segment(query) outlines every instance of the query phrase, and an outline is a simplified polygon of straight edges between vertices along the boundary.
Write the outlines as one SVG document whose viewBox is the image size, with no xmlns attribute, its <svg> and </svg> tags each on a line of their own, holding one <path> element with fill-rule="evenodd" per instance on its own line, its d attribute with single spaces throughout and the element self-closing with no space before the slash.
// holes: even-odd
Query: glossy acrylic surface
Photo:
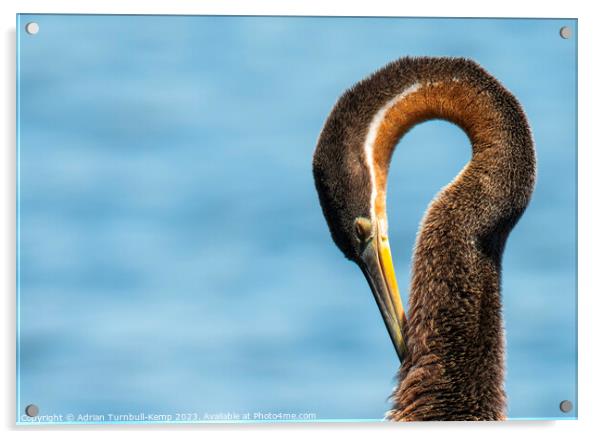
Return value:
<svg viewBox="0 0 602 439">
<path fill-rule="evenodd" d="M 576 90 L 577 24 L 576 20 L 476 19 L 22 15 L 18 17 L 18 423 L 33 421 L 22 414 L 29 403 L 39 405 L 41 422 L 161 422 L 383 419 L 398 363 L 370 291 L 358 267 L 344 259 L 331 240 L 318 203 L 311 172 L 311 158 L 322 124 L 341 92 L 386 63 L 404 55 L 464 56 L 476 60 L 516 95 L 527 113 L 538 149 L 538 180 L 532 202 L 510 238 L 504 255 L 503 298 L 507 348 L 508 418 L 556 419 L 577 417 L 576 272 Z M 413 129 L 397 148 L 390 173 L 388 199 L 391 244 L 403 298 L 406 303 L 411 253 L 421 216 L 435 193 L 455 176 L 470 157 L 470 145 L 462 130 L 446 122 L 429 122 Z M 565 415 L 558 409 L 561 400 L 572 400 L 574 409 Z M 24 32 L 28 22 L 40 24 L 36 35 Z M 559 37 L 561 26 L 571 26 L 571 39 Z"/>
</svg>

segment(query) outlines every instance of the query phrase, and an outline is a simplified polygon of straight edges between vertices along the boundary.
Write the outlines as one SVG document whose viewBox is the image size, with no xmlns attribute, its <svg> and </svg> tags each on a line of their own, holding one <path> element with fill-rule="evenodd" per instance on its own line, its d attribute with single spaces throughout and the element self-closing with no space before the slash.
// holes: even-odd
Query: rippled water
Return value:
<svg viewBox="0 0 602 439">
<path fill-rule="evenodd" d="M 386 409 L 398 361 L 360 269 L 344 259 L 332 242 L 320 210 L 311 175 L 311 155 L 324 119 L 342 91 L 376 68 L 402 55 L 451 55 L 473 57 L 515 93 L 529 116 L 538 150 L 538 183 L 531 205 L 509 239 L 504 261 L 503 295 L 507 341 L 507 388 L 511 418 L 575 417 L 576 411 L 563 416 L 557 408 L 562 399 L 576 400 L 576 84 L 576 39 L 562 40 L 557 33 L 561 25 L 577 23 L 565 20 L 472 20 L 77 16 L 22 16 L 20 25 L 35 19 L 41 26 L 35 38 L 19 31 L 20 172 L 19 269 L 19 411 L 29 403 L 39 404 L 40 414 L 191 413 L 315 413 L 319 419 L 381 419 Z M 470 144 L 459 128 L 445 122 L 429 122 L 409 132 L 396 152 L 390 178 L 389 201 L 390 233 L 400 284 L 407 286 L 411 252 L 419 221 L 430 199 L 469 160 Z"/>
</svg>

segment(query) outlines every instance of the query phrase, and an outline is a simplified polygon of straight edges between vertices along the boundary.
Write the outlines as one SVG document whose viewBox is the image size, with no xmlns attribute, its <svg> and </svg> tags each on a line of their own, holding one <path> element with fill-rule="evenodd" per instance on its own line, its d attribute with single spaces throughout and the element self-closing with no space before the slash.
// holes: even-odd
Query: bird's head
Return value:
<svg viewBox="0 0 602 439">
<path fill-rule="evenodd" d="M 402 326 L 404 319 L 404 312 L 399 293 L 387 232 L 387 219 L 385 210 L 375 208 L 378 193 L 370 167 L 372 163 L 365 155 L 363 148 L 349 140 L 345 141 L 339 134 L 331 119 L 326 125 L 320 137 L 313 159 L 313 174 L 322 209 L 330 230 L 333 240 L 346 257 L 358 264 L 367 279 L 399 358 L 403 360 L 406 348 L 402 335 Z"/>
</svg>

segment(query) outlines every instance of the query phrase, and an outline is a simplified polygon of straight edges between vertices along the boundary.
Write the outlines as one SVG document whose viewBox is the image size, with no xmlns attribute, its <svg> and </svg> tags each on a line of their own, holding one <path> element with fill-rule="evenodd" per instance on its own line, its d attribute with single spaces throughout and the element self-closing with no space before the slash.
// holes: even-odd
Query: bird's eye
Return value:
<svg viewBox="0 0 602 439">
<path fill-rule="evenodd" d="M 371 238 L 372 234 L 372 227 L 371 220 L 364 217 L 360 217 L 355 220 L 354 226 L 356 237 L 360 242 L 366 242 Z"/>
</svg>

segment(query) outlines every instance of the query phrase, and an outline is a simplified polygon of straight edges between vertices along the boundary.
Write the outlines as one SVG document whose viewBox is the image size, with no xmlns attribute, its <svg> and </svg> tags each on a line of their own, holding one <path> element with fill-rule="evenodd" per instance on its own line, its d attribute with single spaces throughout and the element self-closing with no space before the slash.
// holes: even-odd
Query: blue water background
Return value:
<svg viewBox="0 0 602 439">
<path fill-rule="evenodd" d="M 387 408 L 398 362 L 373 298 L 359 268 L 344 259 L 331 240 L 317 200 L 311 173 L 311 157 L 321 126 L 338 96 L 349 86 L 386 63 L 404 55 L 467 56 L 479 62 L 515 94 L 528 114 L 537 146 L 538 180 L 532 203 L 509 239 L 504 259 L 503 299 L 507 345 L 507 388 L 510 418 L 556 418 L 577 416 L 559 412 L 559 401 L 576 399 L 576 20 L 453 20 L 449 19 L 105 16 L 21 15 L 18 30 L 19 104 L 19 311 L 18 410 L 33 402 L 46 414 L 274 412 L 316 413 L 319 419 L 381 419 Z M 456 175 L 470 157 L 470 144 L 461 129 L 439 120 L 415 127 L 402 141 L 392 162 L 388 198 L 391 242 L 405 303 L 412 248 L 420 220 L 431 198 Z M 22 30 L 26 22 L 38 21 L 41 31 L 33 37 Z M 565 24 L 573 27 L 573 38 L 564 41 L 557 31 Z"/>
</svg>

